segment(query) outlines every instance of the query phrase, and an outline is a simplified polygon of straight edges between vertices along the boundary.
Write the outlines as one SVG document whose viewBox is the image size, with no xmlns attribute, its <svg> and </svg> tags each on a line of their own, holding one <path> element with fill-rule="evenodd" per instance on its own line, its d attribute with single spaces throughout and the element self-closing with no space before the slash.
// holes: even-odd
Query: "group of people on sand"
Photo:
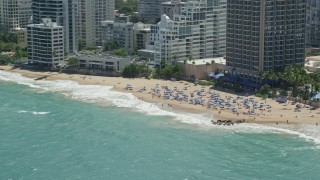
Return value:
<svg viewBox="0 0 320 180">
<path fill-rule="evenodd" d="M 151 94 L 152 99 L 157 98 L 164 100 L 172 100 L 177 101 L 181 104 L 189 104 L 197 106 L 201 106 L 209 110 L 216 111 L 219 115 L 223 112 L 227 112 L 236 115 L 237 117 L 241 116 L 245 116 L 250 119 L 255 120 L 258 118 L 261 119 L 262 117 L 266 118 L 275 116 L 269 113 L 272 112 L 273 107 L 269 104 L 268 104 L 266 99 L 261 99 L 257 97 L 226 94 L 222 92 L 216 91 L 212 88 L 200 86 L 194 87 L 190 84 L 185 83 L 185 84 L 179 87 L 173 86 L 170 87 L 166 85 L 162 86 L 155 84 L 151 89 L 144 87 L 139 89 L 138 92 Z M 167 103 L 160 103 L 160 107 L 158 104 L 155 105 L 161 108 Z M 168 104 L 168 105 L 164 107 L 170 107 L 172 110 L 172 105 Z M 285 118 L 282 113 L 279 118 Z M 289 124 L 289 118 L 285 123 Z M 292 116 L 297 118 L 299 116 Z M 277 107 L 275 104 L 272 105 Z"/>
</svg>

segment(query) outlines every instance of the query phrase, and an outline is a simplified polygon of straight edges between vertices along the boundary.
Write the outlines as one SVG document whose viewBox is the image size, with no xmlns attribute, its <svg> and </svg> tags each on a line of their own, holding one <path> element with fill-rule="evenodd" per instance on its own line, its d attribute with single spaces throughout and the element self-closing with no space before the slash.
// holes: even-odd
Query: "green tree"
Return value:
<svg viewBox="0 0 320 180">
<path fill-rule="evenodd" d="M 126 78 L 134 78 L 138 76 L 139 74 L 139 70 L 137 65 L 135 64 L 129 64 L 131 65 L 127 65 L 124 69 L 122 73 L 122 76 Z"/>
<path fill-rule="evenodd" d="M 78 65 L 78 59 L 74 57 L 70 58 L 69 58 L 67 63 L 68 67 L 76 68 Z"/>
<path fill-rule="evenodd" d="M 124 49 L 120 48 L 122 49 L 117 49 L 112 51 L 112 54 L 120 56 L 127 56 L 128 54 L 128 52 Z"/>
</svg>

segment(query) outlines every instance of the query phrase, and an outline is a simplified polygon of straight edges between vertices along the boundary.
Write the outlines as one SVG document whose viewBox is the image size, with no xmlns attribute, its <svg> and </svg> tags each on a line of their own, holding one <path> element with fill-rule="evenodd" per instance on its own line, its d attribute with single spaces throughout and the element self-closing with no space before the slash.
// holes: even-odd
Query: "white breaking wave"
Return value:
<svg viewBox="0 0 320 180">
<path fill-rule="evenodd" d="M 93 85 L 81 85 L 76 82 L 68 80 L 57 80 L 53 81 L 43 80 L 36 81 L 30 78 L 26 78 L 19 74 L 2 71 L 0 69 L 0 80 L 16 82 L 16 83 L 26 85 L 32 88 L 40 89 L 43 91 L 47 91 L 58 92 L 77 100 L 94 103 L 111 103 L 118 107 L 129 108 L 148 115 L 161 116 L 169 116 L 178 121 L 189 124 L 194 124 L 206 128 L 227 129 L 236 132 L 242 132 L 246 133 L 250 132 L 255 133 L 283 133 L 295 135 L 310 141 L 320 144 L 320 128 L 314 126 L 304 125 L 273 126 L 253 124 L 240 124 L 233 126 L 213 126 L 208 116 L 204 115 L 185 113 L 178 113 L 164 110 L 154 105 L 154 104 L 142 101 L 137 98 L 130 93 L 125 93 L 114 91 L 112 91 L 110 86 Z M 50 113 L 48 112 L 31 112 L 34 114 L 41 114 L 39 115 Z M 20 113 L 25 113 L 27 112 L 20 111 Z"/>
<path fill-rule="evenodd" d="M 51 113 L 49 112 L 43 112 L 29 111 L 23 110 L 19 110 L 18 113 L 31 113 L 35 115 L 43 115 Z"/>
<path fill-rule="evenodd" d="M 49 112 L 37 112 L 33 111 L 32 114 L 37 115 L 43 115 L 51 113 Z"/>
</svg>

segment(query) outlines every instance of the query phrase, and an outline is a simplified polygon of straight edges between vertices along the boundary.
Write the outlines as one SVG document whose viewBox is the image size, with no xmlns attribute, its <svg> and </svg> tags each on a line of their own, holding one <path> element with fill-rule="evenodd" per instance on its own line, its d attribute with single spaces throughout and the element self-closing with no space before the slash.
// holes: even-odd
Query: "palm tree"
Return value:
<svg viewBox="0 0 320 180">
<path fill-rule="evenodd" d="M 265 73 L 263 71 L 259 71 L 257 75 L 259 78 L 260 86 L 262 86 L 262 81 L 264 78 Z"/>
<path fill-rule="evenodd" d="M 211 62 L 212 69 L 211 69 L 213 72 L 213 66 L 215 63 L 215 61 L 213 59 Z"/>
<path fill-rule="evenodd" d="M 207 67 L 211 64 L 208 62 L 206 62 L 206 74 L 208 74 L 208 68 Z"/>
<path fill-rule="evenodd" d="M 192 59 L 193 59 L 192 55 L 190 55 L 188 56 L 188 60 L 191 64 Z M 189 68 L 189 76 L 191 79 L 191 66 L 192 65 L 188 64 Z"/>
<path fill-rule="evenodd" d="M 193 67 L 193 75 L 195 78 L 195 70 L 196 66 L 195 65 L 195 61 L 192 61 Z"/>
<path fill-rule="evenodd" d="M 175 55 L 173 56 L 173 60 L 172 64 L 175 65 L 176 63 L 177 56 Z"/>
<path fill-rule="evenodd" d="M 236 68 L 232 68 L 232 76 L 236 70 Z"/>
</svg>

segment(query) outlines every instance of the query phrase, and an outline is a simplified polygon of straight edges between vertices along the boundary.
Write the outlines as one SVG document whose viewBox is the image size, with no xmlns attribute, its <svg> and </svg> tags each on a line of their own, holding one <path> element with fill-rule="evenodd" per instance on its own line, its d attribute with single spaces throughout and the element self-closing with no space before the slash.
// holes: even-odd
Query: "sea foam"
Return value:
<svg viewBox="0 0 320 180">
<path fill-rule="evenodd" d="M 254 133 L 282 133 L 295 135 L 310 141 L 320 144 L 320 132 L 318 127 L 306 125 L 276 126 L 252 124 L 241 124 L 234 126 L 216 126 L 212 125 L 209 117 L 201 114 L 180 113 L 164 110 L 155 105 L 154 104 L 142 101 L 137 98 L 130 93 L 125 93 L 113 91 L 111 86 L 93 85 L 80 85 L 79 83 L 69 80 L 54 80 L 56 81 L 42 80 L 36 81 L 30 78 L 26 78 L 19 74 L 2 71 L 0 69 L 0 80 L 10 81 L 44 91 L 59 92 L 73 99 L 93 103 L 111 103 L 115 106 L 125 108 L 129 108 L 147 115 L 160 116 L 168 116 L 173 117 L 173 119 L 183 123 L 192 124 L 208 129 L 221 129 L 230 130 L 235 132 Z M 33 112 L 33 114 L 46 114 L 50 112 Z"/>
</svg>

